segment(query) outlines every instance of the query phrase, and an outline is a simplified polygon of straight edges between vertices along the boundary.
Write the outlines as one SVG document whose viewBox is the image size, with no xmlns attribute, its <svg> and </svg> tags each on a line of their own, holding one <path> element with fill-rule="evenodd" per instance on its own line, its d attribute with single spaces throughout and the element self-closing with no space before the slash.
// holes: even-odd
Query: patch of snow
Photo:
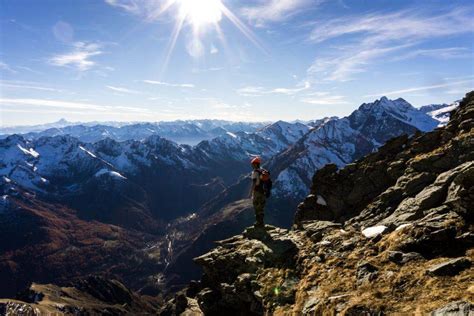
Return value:
<svg viewBox="0 0 474 316">
<path fill-rule="evenodd" d="M 318 243 L 320 245 L 327 245 L 331 244 L 331 242 L 327 240 L 324 240 Z"/>
<path fill-rule="evenodd" d="M 8 195 L 4 195 L 0 197 L 0 214 L 5 212 L 6 211 L 9 204 L 9 197 Z"/>
<path fill-rule="evenodd" d="M 38 158 L 39 157 L 39 153 L 34 150 L 33 148 L 27 149 L 26 149 L 19 144 L 16 146 L 24 153 L 28 155 L 30 155 L 34 157 L 34 158 Z"/>
<path fill-rule="evenodd" d="M 236 136 L 235 134 L 230 132 L 226 132 L 226 134 L 234 138 L 237 138 L 237 134 Z"/>
<path fill-rule="evenodd" d="M 97 158 L 97 156 L 83 147 L 84 146 L 79 146 L 79 148 L 94 158 Z"/>
<path fill-rule="evenodd" d="M 366 237 L 369 238 L 374 237 L 383 233 L 387 228 L 386 226 L 382 225 L 378 226 L 375 226 L 366 228 L 362 230 L 362 234 Z"/>
<path fill-rule="evenodd" d="M 105 168 L 104 168 L 100 170 L 95 174 L 95 177 L 98 177 L 102 175 L 107 174 L 113 177 L 121 179 L 128 179 L 119 173 L 115 171 L 111 171 Z"/>
<path fill-rule="evenodd" d="M 433 117 L 437 117 L 438 115 L 443 114 L 449 112 L 450 112 L 456 108 L 457 108 L 458 105 L 457 104 L 453 104 L 448 106 L 447 106 L 443 108 L 433 111 L 426 113 Z"/>
</svg>

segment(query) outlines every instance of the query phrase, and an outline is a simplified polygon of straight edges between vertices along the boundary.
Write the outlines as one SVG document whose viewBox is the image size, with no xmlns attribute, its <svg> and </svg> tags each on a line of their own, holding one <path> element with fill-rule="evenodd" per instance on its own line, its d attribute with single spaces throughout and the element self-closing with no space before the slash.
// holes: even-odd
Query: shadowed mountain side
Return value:
<svg viewBox="0 0 474 316">
<path fill-rule="evenodd" d="M 33 284 L 26 290 L 18 294 L 17 299 L 0 299 L 0 315 L 27 315 L 29 316 L 42 315 L 118 315 L 155 314 L 160 302 L 156 299 L 151 297 L 140 296 L 129 290 L 122 284 L 115 280 L 109 280 L 99 277 L 95 277 L 91 276 L 71 283 L 66 286 L 62 287 L 50 284 Z"/>
<path fill-rule="evenodd" d="M 32 281 L 43 283 L 53 282 L 59 284 L 80 278 L 92 273 L 120 279 L 127 284 L 136 288 L 143 287 L 147 282 L 146 277 L 163 268 L 158 255 L 143 249 L 146 244 L 157 242 L 156 237 L 132 230 L 126 230 L 120 227 L 93 221 L 87 221 L 79 219 L 75 211 L 61 205 L 46 203 L 38 200 L 30 193 L 19 190 L 15 196 L 10 196 L 0 204 L 0 240 L 2 240 L 0 251 L 0 297 L 12 297 Z"/>
</svg>

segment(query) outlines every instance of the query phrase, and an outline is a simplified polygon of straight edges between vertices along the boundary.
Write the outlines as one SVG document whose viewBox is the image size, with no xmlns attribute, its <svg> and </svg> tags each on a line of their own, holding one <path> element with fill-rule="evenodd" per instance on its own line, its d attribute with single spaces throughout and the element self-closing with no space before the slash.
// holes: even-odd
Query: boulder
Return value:
<svg viewBox="0 0 474 316">
<path fill-rule="evenodd" d="M 373 265 L 367 262 L 363 261 L 358 264 L 357 269 L 356 277 L 359 284 L 372 281 L 377 277 L 379 269 Z"/>
<path fill-rule="evenodd" d="M 474 306 L 472 303 L 463 301 L 458 301 L 456 302 L 452 302 L 444 306 L 437 309 L 430 314 L 432 316 L 470 316 L 474 315 Z"/>
<path fill-rule="evenodd" d="M 438 264 L 431 267 L 427 270 L 427 273 L 434 276 L 453 276 L 470 267 L 472 262 L 467 258 L 461 257 Z"/>
</svg>

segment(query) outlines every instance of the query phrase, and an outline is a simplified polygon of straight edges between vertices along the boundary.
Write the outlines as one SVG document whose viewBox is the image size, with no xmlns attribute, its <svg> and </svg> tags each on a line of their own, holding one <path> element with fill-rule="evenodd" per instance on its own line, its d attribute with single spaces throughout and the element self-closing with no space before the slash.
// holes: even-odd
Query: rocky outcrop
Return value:
<svg viewBox="0 0 474 316">
<path fill-rule="evenodd" d="M 465 315 L 472 313 L 474 261 L 474 216 L 474 92 L 470 92 L 460 103 L 459 108 L 452 112 L 448 125 L 426 134 L 418 133 L 411 138 L 404 136 L 392 139 L 378 151 L 339 170 L 332 164 L 315 173 L 311 193 L 298 208 L 293 229 L 289 231 L 266 225 L 265 229 L 246 229 L 243 234 L 218 242 L 216 249 L 194 259 L 204 270 L 201 280 L 192 284 L 181 298 L 170 301 L 167 311 L 175 310 L 179 304 L 197 302 L 202 312 L 207 315 L 377 315 L 400 314 Z"/>
<path fill-rule="evenodd" d="M 376 152 L 340 170 L 334 165 L 328 165 L 314 174 L 311 194 L 299 206 L 295 221 L 297 225 L 308 220 L 330 220 L 343 223 L 347 222 L 355 226 L 371 226 L 380 224 L 394 228 L 402 224 L 425 217 L 435 211 L 440 214 L 456 211 L 459 216 L 473 218 L 468 210 L 474 203 L 473 189 L 474 167 L 474 147 L 473 138 L 474 114 L 473 93 L 471 92 L 452 113 L 450 121 L 447 126 L 425 134 L 420 133 L 411 138 L 404 136 L 390 140 Z"/>
</svg>

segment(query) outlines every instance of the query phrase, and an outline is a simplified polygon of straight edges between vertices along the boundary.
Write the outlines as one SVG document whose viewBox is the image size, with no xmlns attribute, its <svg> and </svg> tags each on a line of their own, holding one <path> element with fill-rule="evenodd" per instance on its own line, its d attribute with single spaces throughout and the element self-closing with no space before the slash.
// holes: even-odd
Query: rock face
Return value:
<svg viewBox="0 0 474 316">
<path fill-rule="evenodd" d="M 216 249 L 194 259 L 204 270 L 201 281 L 192 283 L 183 294 L 186 298 L 175 299 L 168 304 L 168 312 L 183 302 L 197 302 L 202 312 L 207 315 L 320 315 L 329 314 L 352 315 L 421 314 L 444 315 L 471 315 L 474 296 L 473 280 L 474 234 L 474 92 L 469 92 L 452 113 L 450 121 L 446 126 L 425 134 L 419 133 L 410 138 L 405 136 L 392 139 L 379 150 L 339 170 L 332 164 L 316 172 L 310 194 L 298 208 L 293 229 L 289 231 L 266 225 L 265 229 L 246 229 L 243 234 L 218 242 Z"/>
<path fill-rule="evenodd" d="M 339 222 L 349 222 L 356 226 L 365 226 L 382 225 L 389 226 L 393 229 L 398 226 L 426 216 L 435 210 L 439 214 L 448 214 L 455 216 L 453 211 L 457 211 L 458 216 L 472 218 L 468 210 L 473 205 L 472 186 L 474 167 L 473 120 L 473 96 L 470 92 L 453 113 L 447 126 L 425 134 L 419 133 L 411 138 L 404 136 L 390 140 L 376 152 L 338 171 L 335 165 L 328 165 L 314 174 L 312 192 L 299 207 L 295 221 L 296 225 L 306 220 L 331 220 Z M 325 200 L 324 204 L 318 202 L 316 197 Z"/>
</svg>

